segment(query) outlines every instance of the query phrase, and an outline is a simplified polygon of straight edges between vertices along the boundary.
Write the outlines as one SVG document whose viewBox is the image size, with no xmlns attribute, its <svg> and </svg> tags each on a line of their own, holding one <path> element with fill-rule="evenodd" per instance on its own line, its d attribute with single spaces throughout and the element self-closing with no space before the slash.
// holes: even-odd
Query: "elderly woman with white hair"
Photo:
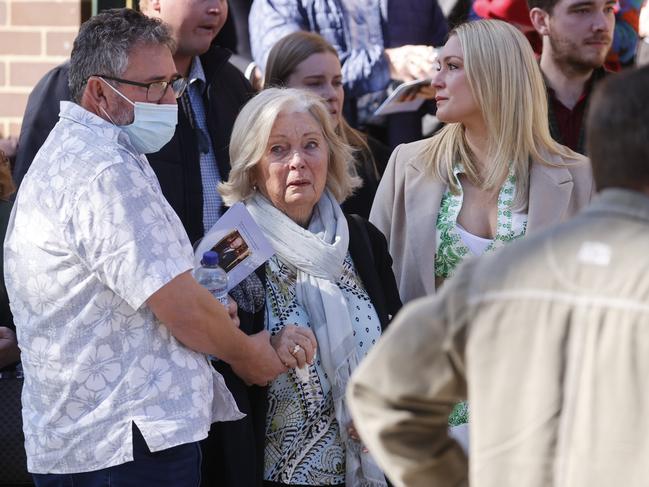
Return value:
<svg viewBox="0 0 649 487">
<path fill-rule="evenodd" d="M 346 406 L 344 392 L 351 373 L 380 336 L 401 305 L 385 240 L 378 230 L 361 217 L 345 215 L 339 206 L 358 184 L 351 148 L 336 134 L 328 110 L 318 96 L 301 90 L 272 88 L 262 91 L 244 107 L 234 126 L 230 147 L 232 167 L 228 181 L 220 185 L 221 196 L 229 206 L 242 200 L 277 252 L 258 272 L 266 303 L 258 313 L 240 312 L 241 328 L 250 333 L 266 329 L 287 370 L 264 388 L 246 388 L 231 374 L 224 375 L 247 419 L 217 427 L 230 429 L 215 440 L 223 444 L 218 464 L 227 469 L 238 462 L 241 475 L 258 470 L 258 483 L 242 483 L 242 476 L 233 473 L 230 485 L 357 486 L 386 486 L 385 478 L 357 437 Z"/>
</svg>

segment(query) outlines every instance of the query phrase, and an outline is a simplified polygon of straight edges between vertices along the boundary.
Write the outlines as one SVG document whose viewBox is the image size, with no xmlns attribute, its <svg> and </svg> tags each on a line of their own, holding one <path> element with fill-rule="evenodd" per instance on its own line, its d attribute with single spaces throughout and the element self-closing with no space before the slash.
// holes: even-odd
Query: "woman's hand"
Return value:
<svg viewBox="0 0 649 487">
<path fill-rule="evenodd" d="M 392 78 L 397 80 L 408 81 L 430 78 L 433 72 L 433 64 L 436 59 L 437 52 L 432 46 L 422 45 L 405 45 L 400 47 L 385 49 L 385 54 L 389 62 L 390 72 Z"/>
<path fill-rule="evenodd" d="M 240 327 L 240 320 L 238 316 L 238 306 L 236 302 L 232 297 L 228 295 L 228 305 L 225 307 L 228 312 L 229 316 L 235 325 L 236 327 Z"/>
<path fill-rule="evenodd" d="M 271 337 L 271 344 L 277 353 L 283 364 L 288 368 L 301 368 L 307 364 L 311 365 L 314 360 L 317 344 L 314 334 L 310 329 L 289 324 L 282 328 L 278 333 Z"/>
</svg>

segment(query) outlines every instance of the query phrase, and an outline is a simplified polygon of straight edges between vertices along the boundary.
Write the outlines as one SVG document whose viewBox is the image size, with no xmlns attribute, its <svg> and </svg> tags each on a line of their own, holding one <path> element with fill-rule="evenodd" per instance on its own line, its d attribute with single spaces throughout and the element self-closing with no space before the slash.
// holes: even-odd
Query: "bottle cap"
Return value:
<svg viewBox="0 0 649 487">
<path fill-rule="evenodd" d="M 201 264 L 205 266 L 215 266 L 219 264 L 219 256 L 217 252 L 213 251 L 208 251 L 203 254 L 203 258 L 202 259 Z"/>
</svg>

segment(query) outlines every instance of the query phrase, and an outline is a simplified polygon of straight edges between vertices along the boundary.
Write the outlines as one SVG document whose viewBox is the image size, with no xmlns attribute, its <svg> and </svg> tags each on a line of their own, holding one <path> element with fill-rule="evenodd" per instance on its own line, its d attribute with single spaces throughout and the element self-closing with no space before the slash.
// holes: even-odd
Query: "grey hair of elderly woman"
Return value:
<svg viewBox="0 0 649 487">
<path fill-rule="evenodd" d="M 275 122 L 280 113 L 309 113 L 320 126 L 329 151 L 326 187 L 330 190 L 339 203 L 343 201 L 352 194 L 355 188 L 361 185 L 361 180 L 357 175 L 353 160 L 353 149 L 336 134 L 328 111 L 319 97 L 304 90 L 288 88 L 269 88 L 259 93 L 245 105 L 235 121 L 229 147 L 231 167 L 228 181 L 219 185 L 219 190 L 225 204 L 230 206 L 251 196 L 254 191 L 254 169 L 266 153 L 269 138 Z"/>
</svg>

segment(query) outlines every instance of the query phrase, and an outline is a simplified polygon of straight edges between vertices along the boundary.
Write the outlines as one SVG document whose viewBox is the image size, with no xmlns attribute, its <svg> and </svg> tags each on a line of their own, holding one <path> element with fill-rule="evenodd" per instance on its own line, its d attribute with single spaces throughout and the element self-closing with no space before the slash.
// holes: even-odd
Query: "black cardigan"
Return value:
<svg viewBox="0 0 649 487">
<path fill-rule="evenodd" d="M 214 423 L 207 439 L 203 441 L 203 487 L 261 487 L 263 483 L 263 461 L 267 404 L 267 388 L 254 386 L 248 387 L 235 375 L 227 364 L 219 362 L 214 366 L 223 376 L 240 409 L 247 416 L 240 421 Z M 375 308 L 383 330 L 387 327 L 392 317 L 402 306 L 392 268 L 392 263 L 383 234 L 365 219 L 347 216 L 350 236 L 349 251 L 356 269 Z M 265 307 L 255 314 L 240 312 L 241 330 L 250 335 L 263 330 Z M 265 264 L 256 271 L 265 286 Z"/>
</svg>

